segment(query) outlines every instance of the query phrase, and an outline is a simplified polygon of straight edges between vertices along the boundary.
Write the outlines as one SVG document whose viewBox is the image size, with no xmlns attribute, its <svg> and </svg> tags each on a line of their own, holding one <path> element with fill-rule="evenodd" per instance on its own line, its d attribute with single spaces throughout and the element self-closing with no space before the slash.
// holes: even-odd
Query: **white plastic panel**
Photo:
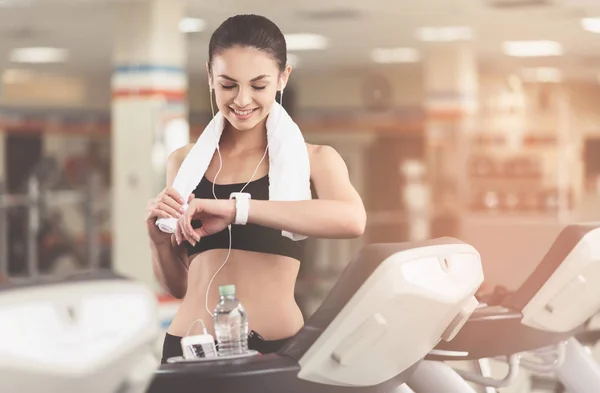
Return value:
<svg viewBox="0 0 600 393">
<path fill-rule="evenodd" d="M 598 312 L 600 308 L 600 228 L 586 233 L 552 275 L 523 309 L 523 324 L 538 329 L 553 332 L 564 332 L 574 329 Z"/>
<path fill-rule="evenodd" d="M 484 279 L 479 253 L 472 247 L 465 244 L 445 244 L 412 249 L 394 254 L 381 263 L 302 358 L 299 362 L 301 366 L 300 378 L 320 383 L 343 386 L 371 386 L 389 380 L 419 361 L 437 344 L 453 322 L 462 313 L 460 320 L 469 316 L 474 307 L 473 296 Z"/>
<path fill-rule="evenodd" d="M 3 393 L 36 391 L 63 392 L 85 391 L 91 393 L 113 392 L 133 374 L 147 373 L 149 379 L 157 365 L 148 358 L 159 333 L 159 325 L 156 300 L 152 292 L 134 282 L 119 279 L 111 280 L 79 282 L 24 288 L 0 292 L 0 378 Z"/>
</svg>

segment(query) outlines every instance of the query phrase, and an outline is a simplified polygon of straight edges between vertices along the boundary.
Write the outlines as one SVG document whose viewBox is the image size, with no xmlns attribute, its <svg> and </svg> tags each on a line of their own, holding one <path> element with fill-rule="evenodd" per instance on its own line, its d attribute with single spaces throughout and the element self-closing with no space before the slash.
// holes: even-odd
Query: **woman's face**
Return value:
<svg viewBox="0 0 600 393">
<path fill-rule="evenodd" d="M 265 120 L 274 101 L 277 91 L 284 87 L 291 71 L 289 65 L 283 73 L 281 73 L 275 60 L 268 54 L 255 48 L 232 47 L 223 51 L 213 58 L 212 66 L 209 72 L 209 83 L 215 92 L 215 99 L 219 110 L 235 129 L 242 130 L 250 130 Z"/>
</svg>

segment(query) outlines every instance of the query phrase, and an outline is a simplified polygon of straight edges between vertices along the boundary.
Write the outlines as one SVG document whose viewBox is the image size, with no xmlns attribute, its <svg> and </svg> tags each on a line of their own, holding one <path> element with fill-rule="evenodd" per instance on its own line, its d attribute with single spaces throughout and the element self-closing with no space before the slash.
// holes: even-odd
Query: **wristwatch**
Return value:
<svg viewBox="0 0 600 393">
<path fill-rule="evenodd" d="M 230 199 L 235 199 L 236 203 L 236 214 L 234 224 L 239 225 L 246 225 L 248 220 L 250 200 L 252 194 L 246 193 L 235 192 L 230 194 Z"/>
</svg>

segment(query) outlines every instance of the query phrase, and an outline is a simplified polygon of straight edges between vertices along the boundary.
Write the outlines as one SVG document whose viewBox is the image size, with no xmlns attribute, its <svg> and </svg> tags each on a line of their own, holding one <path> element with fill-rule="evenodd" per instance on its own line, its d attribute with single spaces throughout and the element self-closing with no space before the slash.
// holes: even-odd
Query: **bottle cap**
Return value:
<svg viewBox="0 0 600 393">
<path fill-rule="evenodd" d="M 220 296 L 234 296 L 235 294 L 235 285 L 231 284 L 229 285 L 223 285 L 219 287 L 219 292 Z"/>
</svg>

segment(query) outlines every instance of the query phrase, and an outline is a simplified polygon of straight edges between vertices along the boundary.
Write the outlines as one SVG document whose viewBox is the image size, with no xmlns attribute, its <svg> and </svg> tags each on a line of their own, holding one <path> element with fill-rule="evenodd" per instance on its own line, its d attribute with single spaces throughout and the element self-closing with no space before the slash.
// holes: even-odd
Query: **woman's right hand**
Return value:
<svg viewBox="0 0 600 393">
<path fill-rule="evenodd" d="M 171 234 L 162 232 L 156 225 L 156 220 L 159 218 L 172 218 L 179 219 L 184 212 L 183 208 L 184 202 L 183 198 L 176 190 L 171 187 L 167 187 L 147 203 L 147 212 L 146 221 L 147 227 L 151 240 L 156 243 L 170 241 Z M 194 199 L 194 194 L 190 194 L 190 200 Z"/>
</svg>

